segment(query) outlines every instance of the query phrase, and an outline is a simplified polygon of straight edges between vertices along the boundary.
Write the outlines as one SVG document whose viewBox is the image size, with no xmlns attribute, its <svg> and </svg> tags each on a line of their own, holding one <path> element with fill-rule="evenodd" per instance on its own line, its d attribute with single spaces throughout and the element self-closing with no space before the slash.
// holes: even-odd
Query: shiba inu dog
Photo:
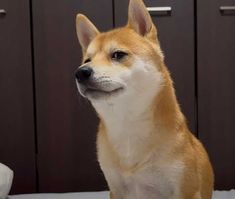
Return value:
<svg viewBox="0 0 235 199">
<path fill-rule="evenodd" d="M 207 154 L 201 143 L 191 133 L 188 128 L 184 116 L 181 111 L 176 98 L 170 75 L 165 65 L 163 55 L 157 37 L 157 31 L 145 6 L 141 0 L 130 0 L 128 22 L 126 26 L 106 32 L 100 33 L 94 25 L 82 14 L 78 14 L 76 20 L 77 35 L 83 51 L 83 63 L 75 72 L 78 89 L 81 95 L 88 99 L 94 107 L 100 119 L 100 123 L 97 138 L 97 149 L 99 162 L 109 186 L 111 199 L 211 199 L 213 187 L 213 171 Z"/>
</svg>

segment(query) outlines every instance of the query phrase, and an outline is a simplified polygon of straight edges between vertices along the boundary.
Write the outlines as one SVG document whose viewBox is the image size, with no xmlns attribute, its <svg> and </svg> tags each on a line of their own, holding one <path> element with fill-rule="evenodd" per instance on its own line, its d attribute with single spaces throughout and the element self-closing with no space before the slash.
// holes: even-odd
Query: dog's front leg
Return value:
<svg viewBox="0 0 235 199">
<path fill-rule="evenodd" d="M 118 199 L 117 196 L 116 198 L 114 194 L 111 190 L 110 193 L 110 199 Z"/>
<path fill-rule="evenodd" d="M 113 194 L 110 190 L 110 199 L 115 199 Z"/>
</svg>

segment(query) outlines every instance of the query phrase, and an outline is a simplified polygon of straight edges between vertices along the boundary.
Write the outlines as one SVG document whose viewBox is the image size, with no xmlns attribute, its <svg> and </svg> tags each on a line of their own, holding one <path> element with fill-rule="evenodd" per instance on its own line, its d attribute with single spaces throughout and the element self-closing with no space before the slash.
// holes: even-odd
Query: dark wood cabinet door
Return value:
<svg viewBox="0 0 235 199">
<path fill-rule="evenodd" d="M 158 31 L 158 35 L 161 45 L 163 51 L 165 56 L 165 62 L 171 73 L 175 84 L 176 92 L 179 102 L 185 115 L 187 119 L 191 130 L 196 134 L 195 97 L 195 71 L 194 44 L 194 1 L 192 0 L 185 1 L 155 0 L 144 0 L 146 6 L 151 7 L 171 7 L 172 11 L 168 12 L 157 13 L 151 12 L 152 17 L 153 21 L 157 27 Z M 115 25 L 120 26 L 126 24 L 127 18 L 128 0 L 115 0 Z"/>
<path fill-rule="evenodd" d="M 75 18 L 77 13 L 82 13 L 87 15 L 97 26 L 101 30 L 106 30 L 112 28 L 113 24 L 112 20 L 112 1 L 108 0 L 101 0 L 97 1 L 91 0 L 40 0 L 33 2 L 34 38 L 35 65 L 36 77 L 37 115 L 38 150 L 39 188 L 39 192 L 56 192 L 101 190 L 106 187 L 105 180 L 97 162 L 95 141 L 96 137 L 97 123 L 97 118 L 91 106 L 86 100 L 82 99 L 78 93 L 75 82 L 74 72 L 81 62 L 81 53 L 75 30 Z"/>
<path fill-rule="evenodd" d="M 210 155 L 215 172 L 215 187 L 218 189 L 230 189 L 235 187 L 235 147 L 234 143 L 235 137 L 234 129 L 235 109 L 235 94 L 234 90 L 235 80 L 235 63 L 234 59 L 235 55 L 235 10 L 231 11 L 220 11 L 220 6 L 235 6 L 235 2 L 231 0 L 227 0 L 221 1 L 217 0 L 213 1 L 207 1 L 199 0 L 198 3 L 198 88 L 199 110 L 199 138 L 203 141 Z"/>
<path fill-rule="evenodd" d="M 31 52 L 30 29 L 30 20 L 29 1 L 25 0 L 10 1 L 8 0 L 0 0 L 0 10 L 2 10 L 0 14 L 0 143 L 0 162 L 1 162 L 9 166 L 14 172 L 14 179 L 11 193 L 27 193 L 36 191 L 35 164 L 34 124 L 33 98 Z M 3 13 L 5 9 L 6 14 Z"/>
</svg>

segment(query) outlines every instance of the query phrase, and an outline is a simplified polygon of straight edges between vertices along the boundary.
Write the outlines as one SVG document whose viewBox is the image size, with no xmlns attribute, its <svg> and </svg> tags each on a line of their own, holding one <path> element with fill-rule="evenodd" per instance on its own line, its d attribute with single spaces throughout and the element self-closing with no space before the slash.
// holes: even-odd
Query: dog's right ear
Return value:
<svg viewBox="0 0 235 199">
<path fill-rule="evenodd" d="M 97 29 L 93 24 L 85 15 L 79 14 L 78 14 L 76 18 L 76 28 L 78 39 L 82 48 L 83 52 L 85 52 L 88 46 L 92 40 L 96 37 L 99 32 Z"/>
</svg>

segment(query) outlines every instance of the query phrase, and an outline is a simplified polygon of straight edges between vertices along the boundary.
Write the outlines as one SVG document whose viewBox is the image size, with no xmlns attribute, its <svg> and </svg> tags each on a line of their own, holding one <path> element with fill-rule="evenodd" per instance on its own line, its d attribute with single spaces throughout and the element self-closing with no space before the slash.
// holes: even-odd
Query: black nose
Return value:
<svg viewBox="0 0 235 199">
<path fill-rule="evenodd" d="M 75 74 L 76 78 L 79 83 L 82 83 L 89 79 L 93 73 L 93 69 L 92 68 L 88 66 L 83 66 L 85 67 L 82 67 L 76 70 Z"/>
</svg>

